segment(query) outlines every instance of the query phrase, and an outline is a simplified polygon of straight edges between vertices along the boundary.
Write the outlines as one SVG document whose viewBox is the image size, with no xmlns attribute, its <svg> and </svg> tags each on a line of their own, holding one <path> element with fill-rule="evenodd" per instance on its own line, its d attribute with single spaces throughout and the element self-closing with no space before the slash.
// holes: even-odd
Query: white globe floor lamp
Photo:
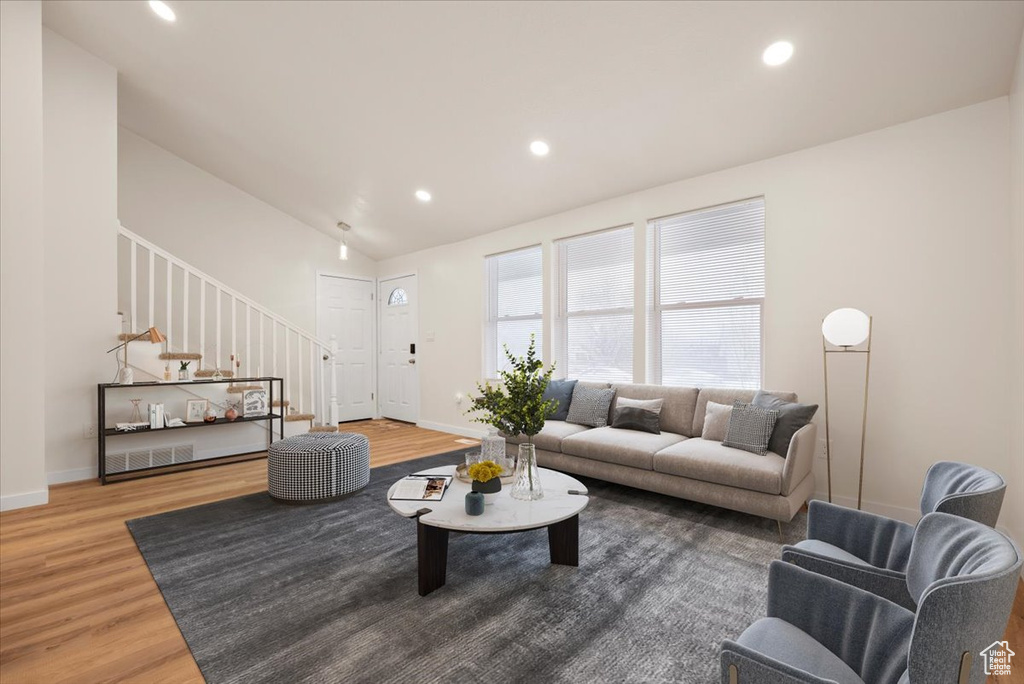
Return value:
<svg viewBox="0 0 1024 684">
<path fill-rule="evenodd" d="M 863 407 L 857 509 L 861 509 L 862 498 L 867 410 L 871 344 L 872 318 L 860 310 L 849 308 L 841 308 L 830 313 L 823 319 L 822 326 L 825 397 L 825 439 L 828 485 L 828 500 L 832 503 L 831 460 L 831 443 L 829 435 L 828 378 L 828 360 L 830 354 L 863 354 L 865 358 L 864 402 Z M 865 348 L 855 348 L 865 343 Z"/>
</svg>

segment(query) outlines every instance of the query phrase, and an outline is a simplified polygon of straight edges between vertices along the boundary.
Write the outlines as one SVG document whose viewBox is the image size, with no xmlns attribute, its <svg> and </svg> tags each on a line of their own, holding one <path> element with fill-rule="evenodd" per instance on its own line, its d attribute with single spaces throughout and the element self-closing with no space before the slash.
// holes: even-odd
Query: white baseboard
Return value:
<svg viewBox="0 0 1024 684">
<path fill-rule="evenodd" d="M 866 511 L 912 524 L 916 524 L 920 519 L 920 510 L 864 500 L 861 508 Z M 833 496 L 833 503 L 850 508 L 856 508 L 857 502 L 855 497 Z M 816 492 L 811 498 L 824 501 L 828 500 L 827 492 Z"/>
<path fill-rule="evenodd" d="M 48 490 L 44 489 L 25 493 L 0 496 L 0 511 L 5 511 L 47 504 L 48 502 Z"/>
<path fill-rule="evenodd" d="M 487 435 L 486 430 L 463 427 L 421 420 L 416 423 L 418 427 L 452 434 L 467 437 L 479 439 Z"/>
<path fill-rule="evenodd" d="M 97 467 L 88 467 L 59 471 L 47 472 L 47 483 L 51 485 L 88 480 L 94 479 L 98 479 Z"/>
</svg>

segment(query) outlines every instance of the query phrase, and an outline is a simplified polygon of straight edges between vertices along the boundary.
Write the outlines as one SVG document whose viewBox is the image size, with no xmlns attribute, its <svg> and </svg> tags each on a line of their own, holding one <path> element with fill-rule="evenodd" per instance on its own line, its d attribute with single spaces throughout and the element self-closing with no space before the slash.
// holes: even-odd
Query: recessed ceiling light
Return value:
<svg viewBox="0 0 1024 684">
<path fill-rule="evenodd" d="M 431 193 L 425 190 L 421 189 L 415 192 L 415 197 L 422 202 L 427 202 L 431 201 L 432 197 Z"/>
<path fill-rule="evenodd" d="M 772 66 L 776 66 L 786 63 L 791 57 L 794 50 L 792 43 L 785 41 L 779 41 L 770 45 L 764 52 L 762 58 L 765 64 Z"/>
<path fill-rule="evenodd" d="M 545 142 L 541 140 L 535 140 L 530 145 L 530 149 L 533 154 L 537 156 L 545 156 L 549 154 L 550 150 L 550 146 Z"/>
<path fill-rule="evenodd" d="M 149 6 L 159 17 L 169 22 L 173 22 L 176 20 L 176 16 L 173 10 L 165 3 L 160 0 L 149 0 Z"/>
</svg>

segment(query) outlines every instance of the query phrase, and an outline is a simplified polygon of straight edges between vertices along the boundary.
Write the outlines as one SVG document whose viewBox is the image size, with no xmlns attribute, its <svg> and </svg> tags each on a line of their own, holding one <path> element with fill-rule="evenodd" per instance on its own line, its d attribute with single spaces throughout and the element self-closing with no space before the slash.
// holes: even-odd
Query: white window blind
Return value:
<svg viewBox="0 0 1024 684">
<path fill-rule="evenodd" d="M 556 358 L 558 362 L 558 375 L 577 379 L 616 382 L 631 382 L 633 377 L 633 344 L 634 258 L 633 229 L 629 226 L 563 240 L 557 243 L 558 257 L 559 308 L 556 340 Z"/>
<path fill-rule="evenodd" d="M 499 371 L 508 367 L 503 345 L 507 346 L 515 356 L 524 356 L 529 346 L 531 334 L 535 335 L 538 354 L 542 344 L 542 316 L 543 308 L 542 253 L 539 245 L 512 252 L 486 257 L 486 268 L 488 288 L 487 319 L 485 338 L 484 362 L 486 377 L 494 379 Z"/>
<path fill-rule="evenodd" d="M 660 384 L 699 387 L 760 388 L 762 377 L 762 312 L 765 292 L 764 239 L 765 212 L 763 197 L 649 221 L 649 237 L 651 241 L 651 323 L 650 345 L 652 381 Z"/>
</svg>

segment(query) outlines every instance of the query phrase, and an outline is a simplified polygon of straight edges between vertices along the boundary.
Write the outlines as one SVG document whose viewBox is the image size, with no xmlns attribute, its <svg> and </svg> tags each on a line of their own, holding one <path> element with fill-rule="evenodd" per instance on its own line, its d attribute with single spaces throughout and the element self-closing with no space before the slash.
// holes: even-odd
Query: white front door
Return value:
<svg viewBox="0 0 1024 684">
<path fill-rule="evenodd" d="M 332 335 L 337 345 L 337 352 L 327 366 L 326 391 L 331 402 L 331 422 L 366 419 L 375 417 L 373 375 L 374 285 L 371 281 L 324 275 L 320 275 L 318 306 L 318 338 L 330 342 Z"/>
<path fill-rule="evenodd" d="M 418 314 L 417 282 L 415 274 L 381 281 L 379 285 L 378 302 L 380 327 L 379 344 L 379 403 L 381 416 L 414 423 L 418 420 L 419 390 L 417 362 Z"/>
</svg>

